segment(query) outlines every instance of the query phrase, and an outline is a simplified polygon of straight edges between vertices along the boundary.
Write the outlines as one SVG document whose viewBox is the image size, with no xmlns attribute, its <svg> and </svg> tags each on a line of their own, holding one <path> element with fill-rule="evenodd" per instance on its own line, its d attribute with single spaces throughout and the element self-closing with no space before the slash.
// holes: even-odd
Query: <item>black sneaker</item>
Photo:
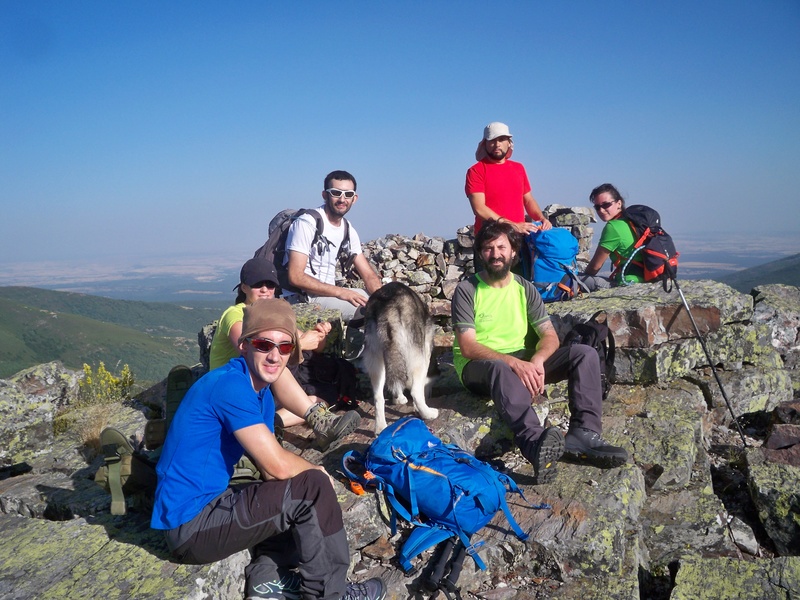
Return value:
<svg viewBox="0 0 800 600">
<path fill-rule="evenodd" d="M 623 448 L 611 445 L 596 432 L 580 427 L 570 428 L 565 438 L 565 453 L 570 457 L 593 465 L 602 468 L 611 468 L 620 466 L 628 461 L 628 452 Z"/>
<path fill-rule="evenodd" d="M 557 474 L 557 462 L 564 452 L 564 437 L 561 432 L 557 427 L 549 427 L 544 430 L 539 439 L 531 461 L 534 467 L 535 473 L 534 484 L 543 484 L 552 482 L 555 478 Z"/>
<path fill-rule="evenodd" d="M 263 582 L 254 586 L 246 597 L 246 600 L 301 600 L 301 578 L 299 574 L 293 571 L 290 571 L 269 582 Z"/>
<path fill-rule="evenodd" d="M 373 578 L 361 583 L 349 582 L 345 593 L 342 597 L 342 600 L 383 600 L 386 596 L 386 586 L 382 579 L 378 578 Z"/>
</svg>

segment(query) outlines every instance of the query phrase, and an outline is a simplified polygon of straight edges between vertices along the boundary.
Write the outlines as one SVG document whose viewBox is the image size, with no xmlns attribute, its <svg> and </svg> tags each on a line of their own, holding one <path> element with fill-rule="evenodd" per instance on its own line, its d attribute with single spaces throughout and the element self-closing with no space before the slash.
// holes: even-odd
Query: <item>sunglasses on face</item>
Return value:
<svg viewBox="0 0 800 600">
<path fill-rule="evenodd" d="M 273 282 L 264 280 L 251 285 L 250 286 L 251 289 L 259 289 L 263 287 L 270 289 L 275 289 L 278 285 Z"/>
<path fill-rule="evenodd" d="M 343 194 L 345 198 L 350 199 L 355 196 L 356 192 L 351 190 L 340 190 L 336 188 L 329 188 L 324 191 L 329 194 L 335 198 L 340 198 Z"/>
<path fill-rule="evenodd" d="M 288 355 L 295 349 L 295 344 L 289 341 L 285 342 L 280 342 L 278 343 L 265 338 L 245 338 L 258 352 L 265 353 L 271 352 L 274 348 L 278 349 L 279 354 L 284 355 Z"/>
<path fill-rule="evenodd" d="M 613 201 L 609 202 L 601 203 L 597 204 L 593 204 L 594 208 L 598 211 L 601 209 L 606 210 L 612 206 L 616 201 Z"/>
</svg>

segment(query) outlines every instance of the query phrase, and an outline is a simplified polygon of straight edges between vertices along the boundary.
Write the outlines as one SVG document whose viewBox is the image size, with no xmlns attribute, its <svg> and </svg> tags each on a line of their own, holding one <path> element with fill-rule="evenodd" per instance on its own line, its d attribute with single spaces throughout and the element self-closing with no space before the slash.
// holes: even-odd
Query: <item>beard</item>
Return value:
<svg viewBox="0 0 800 600">
<path fill-rule="evenodd" d="M 504 160 L 508 153 L 508 150 L 504 151 L 497 149 L 491 153 L 487 152 L 487 154 L 492 160 L 499 161 Z"/>
<path fill-rule="evenodd" d="M 512 260 L 508 260 L 500 259 L 498 263 L 485 263 L 485 270 L 488 281 L 500 281 L 506 278 L 511 270 Z"/>
<path fill-rule="evenodd" d="M 344 207 L 337 207 L 335 202 L 339 202 L 342 199 L 336 199 L 331 197 L 330 194 L 327 194 L 325 205 L 327 210 L 329 214 L 337 216 L 342 217 L 351 209 L 352 203 L 347 204 L 347 201 L 344 201 Z"/>
</svg>

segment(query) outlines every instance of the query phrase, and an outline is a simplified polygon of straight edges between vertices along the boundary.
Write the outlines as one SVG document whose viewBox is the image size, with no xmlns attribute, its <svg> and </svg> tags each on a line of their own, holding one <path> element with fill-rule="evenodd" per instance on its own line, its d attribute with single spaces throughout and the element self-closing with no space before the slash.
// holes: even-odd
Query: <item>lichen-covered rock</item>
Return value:
<svg viewBox="0 0 800 600">
<path fill-rule="evenodd" d="M 615 364 L 617 372 L 617 382 L 626 383 L 649 384 L 668 381 L 689 375 L 695 369 L 710 365 L 700 340 L 694 337 L 677 341 L 668 342 L 649 348 L 617 348 Z M 764 326 L 751 325 L 740 323 L 732 323 L 709 333 L 705 338 L 706 347 L 714 363 L 724 370 L 740 370 L 745 363 L 767 369 L 781 369 L 783 365 L 780 357 L 772 346 Z"/>
<path fill-rule="evenodd" d="M 727 531 L 727 513 L 723 504 L 714 492 L 707 455 L 701 447 L 687 484 L 683 488 L 673 487 L 668 489 L 650 490 L 641 514 L 640 530 L 647 558 L 642 564 L 651 572 L 657 573 L 666 570 L 671 562 L 686 552 L 687 547 L 704 555 L 735 555 L 736 548 Z"/>
<path fill-rule="evenodd" d="M 628 410 L 636 409 L 636 413 L 622 424 L 612 429 L 625 446 L 631 446 L 634 460 L 644 468 L 649 488 L 660 490 L 688 485 L 702 441 L 701 421 L 704 405 L 702 394 L 698 388 L 685 382 L 675 381 L 669 388 L 614 386 L 610 400 L 621 404 Z"/>
<path fill-rule="evenodd" d="M 27 369 L 6 380 L 0 380 L 0 467 L 29 463 L 38 456 L 48 453 L 54 437 L 53 426 L 54 417 L 57 410 L 66 406 L 77 394 L 78 383 L 83 375 L 64 367 L 60 362 L 52 362 Z"/>
<path fill-rule="evenodd" d="M 786 356 L 789 351 L 800 346 L 800 288 L 792 286 L 776 284 L 755 287 L 751 293 L 754 297 L 754 309 L 753 322 L 766 324 L 770 330 L 773 345 L 782 356 Z"/>
<path fill-rule="evenodd" d="M 748 469 L 748 487 L 760 520 L 781 555 L 800 555 L 800 467 L 768 460 L 767 456 L 769 452 L 776 452 L 760 448 L 749 448 L 746 453 Z"/>
<path fill-rule="evenodd" d="M 718 558 L 705 558 L 695 555 L 688 555 L 681 558 L 670 600 L 731 600 L 735 599 L 770 600 L 787 600 L 800 597 L 800 557 L 783 557 L 753 561 L 722 557 Z"/>
<path fill-rule="evenodd" d="M 618 347 L 629 348 L 648 348 L 672 341 L 696 337 L 696 333 L 682 300 L 675 290 L 669 293 L 665 292 L 659 283 L 639 284 L 596 291 L 569 302 L 552 303 L 548 305 L 548 310 L 561 337 L 578 322 L 586 321 L 599 310 L 606 311 L 609 326 L 613 332 Z M 753 312 L 753 297 L 738 292 L 726 285 L 718 282 L 702 280 L 681 282 L 681 287 L 697 326 L 702 334 L 715 331 L 723 325 L 750 320 Z"/>
<path fill-rule="evenodd" d="M 688 374 L 686 378 L 700 387 L 708 403 L 710 420 L 716 424 L 731 425 L 733 421 L 731 410 L 738 416 L 762 411 L 769 412 L 781 403 L 791 401 L 793 394 L 791 378 L 786 370 L 759 368 L 747 365 L 736 371 L 717 370 L 717 374 L 730 404 L 730 410 L 725 401 L 719 384 L 709 369 L 704 369 Z"/>
<path fill-rule="evenodd" d="M 243 568 L 249 561 L 249 553 L 242 552 L 212 565 L 181 565 L 171 562 L 163 535 L 150 528 L 147 518 L 131 515 L 120 517 L 103 516 L 87 520 L 82 518 L 59 522 L 2 515 L 0 519 L 3 541 L 0 545 L 0 597 L 10 600 L 26 600 L 30 598 L 59 598 L 63 599 L 100 598 L 107 600 L 149 599 L 174 600 L 198 599 L 240 600 L 243 596 Z"/>
</svg>

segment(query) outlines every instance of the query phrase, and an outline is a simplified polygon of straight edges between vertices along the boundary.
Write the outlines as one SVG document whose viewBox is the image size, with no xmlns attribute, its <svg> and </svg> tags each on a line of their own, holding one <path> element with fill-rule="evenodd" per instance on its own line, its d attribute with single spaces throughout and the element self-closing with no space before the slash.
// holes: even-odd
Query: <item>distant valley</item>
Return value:
<svg viewBox="0 0 800 600">
<path fill-rule="evenodd" d="M 7 377 L 27 367 L 58 359 L 68 367 L 79 369 L 86 363 L 96 367 L 101 360 L 112 373 L 118 373 L 123 364 L 128 364 L 137 380 L 153 382 L 164 378 L 171 367 L 177 364 L 194 364 L 199 361 L 197 334 L 203 326 L 217 319 L 223 310 L 215 306 L 196 306 L 111 299 L 97 296 L 24 287 L 0 287 L 0 377 Z"/>
</svg>

